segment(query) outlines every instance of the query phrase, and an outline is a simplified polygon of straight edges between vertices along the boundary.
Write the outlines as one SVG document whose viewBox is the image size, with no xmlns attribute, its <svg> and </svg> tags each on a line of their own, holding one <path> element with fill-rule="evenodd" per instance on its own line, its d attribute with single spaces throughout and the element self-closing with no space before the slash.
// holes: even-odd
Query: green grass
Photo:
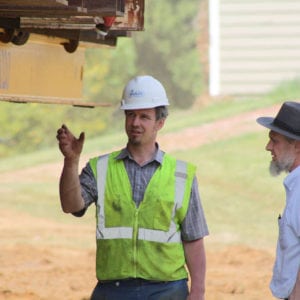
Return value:
<svg viewBox="0 0 300 300">
<path fill-rule="evenodd" d="M 199 188 L 210 231 L 209 241 L 213 244 L 242 243 L 254 246 L 267 247 L 274 244 L 277 235 L 276 218 L 281 211 L 284 200 L 284 191 L 282 185 L 282 178 L 272 178 L 268 172 L 268 167 L 270 156 L 264 149 L 267 137 L 265 132 L 253 133 L 205 145 L 195 149 L 172 153 L 179 158 L 187 159 L 197 165 L 197 175 L 199 182 Z M 44 182 L 40 181 L 29 183 L 16 182 L 9 185 L 0 184 L 1 198 L 10 200 L 1 202 L 0 207 L 25 212 L 34 216 L 48 219 L 64 223 L 71 223 L 76 221 L 61 212 L 58 195 L 58 177 Z M 82 219 L 82 224 L 94 224 L 94 209 L 90 209 L 87 217 Z"/>
<path fill-rule="evenodd" d="M 272 178 L 268 172 L 268 167 L 270 156 L 264 149 L 267 139 L 267 131 L 265 132 L 254 132 L 204 145 L 195 149 L 173 153 L 176 157 L 191 161 L 197 165 L 197 174 L 201 196 L 210 231 L 210 237 L 206 240 L 211 244 L 242 243 L 260 247 L 274 246 L 277 235 L 276 218 L 281 211 L 284 203 L 284 192 L 282 184 L 282 177 Z M 61 212 L 58 195 L 58 178 L 48 178 L 42 174 L 31 182 L 23 182 L 22 178 L 18 178 L 12 183 L 0 183 L 0 191 L 1 195 L 0 208 L 24 212 L 34 216 L 64 223 L 78 222 L 71 216 L 67 216 Z M 183 128 L 202 124 L 262 107 L 266 107 L 282 101 L 275 95 L 271 95 L 262 99 L 240 100 L 231 99 L 212 103 L 204 107 L 196 107 L 192 109 L 181 111 L 172 111 L 167 121 L 165 132 L 170 132 Z M 0 160 L 0 173 L 22 169 L 46 163 L 59 162 L 61 168 L 63 160 L 57 147 L 57 143 L 55 138 L 56 128 L 53 128 L 53 147 L 42 151 L 6 158 Z M 87 156 L 105 152 L 125 145 L 126 139 L 121 125 L 117 125 L 114 129 L 98 138 L 92 140 L 87 137 L 83 154 Z M 94 224 L 94 209 L 91 209 L 85 218 L 79 220 L 84 224 Z M 276 92 L 282 96 L 288 92 L 280 90 Z M 296 91 L 290 88 L 292 96 Z"/>
<path fill-rule="evenodd" d="M 199 188 L 211 234 L 212 241 L 216 243 L 243 243 L 260 247 L 273 245 L 277 236 L 277 227 L 276 219 L 278 215 L 282 210 L 284 202 L 284 190 L 282 184 L 282 176 L 275 178 L 271 177 L 268 172 L 268 167 L 270 159 L 270 155 L 263 149 L 266 142 L 266 134 L 262 133 L 252 133 L 227 140 L 206 145 L 194 150 L 175 153 L 175 155 L 184 159 L 188 159 L 192 162 L 196 163 L 198 171 Z"/>
</svg>

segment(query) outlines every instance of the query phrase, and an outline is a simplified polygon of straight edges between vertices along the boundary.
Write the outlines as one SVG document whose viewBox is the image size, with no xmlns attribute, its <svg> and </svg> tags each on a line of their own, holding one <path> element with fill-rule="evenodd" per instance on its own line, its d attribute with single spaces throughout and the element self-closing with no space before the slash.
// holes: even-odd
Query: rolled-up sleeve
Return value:
<svg viewBox="0 0 300 300">
<path fill-rule="evenodd" d="M 85 208 L 78 212 L 72 214 L 75 216 L 80 217 L 84 215 L 87 209 L 91 204 L 96 202 L 97 200 L 98 193 L 97 188 L 97 183 L 93 173 L 92 169 L 88 163 L 82 170 L 80 175 L 79 176 L 81 188 L 81 193 L 85 203 Z"/>
<path fill-rule="evenodd" d="M 202 205 L 198 188 L 198 182 L 196 176 L 193 181 L 189 205 L 187 213 L 185 218 L 182 224 L 182 240 L 187 241 L 192 241 L 207 236 L 209 233 L 207 224 L 204 212 Z"/>
</svg>

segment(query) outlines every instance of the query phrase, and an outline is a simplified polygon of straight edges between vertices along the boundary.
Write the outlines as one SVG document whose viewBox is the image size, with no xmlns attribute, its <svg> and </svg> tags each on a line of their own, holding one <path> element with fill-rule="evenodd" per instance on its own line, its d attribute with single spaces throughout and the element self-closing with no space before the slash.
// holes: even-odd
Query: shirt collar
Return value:
<svg viewBox="0 0 300 300">
<path fill-rule="evenodd" d="M 296 178 L 299 178 L 300 176 L 300 166 L 297 167 L 285 177 L 284 182 L 284 186 L 289 190 L 291 190 L 296 182 Z"/>
<path fill-rule="evenodd" d="M 157 142 L 156 145 L 156 150 L 152 158 L 149 162 L 157 161 L 160 164 L 162 164 L 164 153 L 162 150 L 161 151 Z M 127 158 L 132 159 L 133 159 L 127 147 L 125 149 L 124 147 L 116 158 L 118 160 L 123 160 Z"/>
</svg>

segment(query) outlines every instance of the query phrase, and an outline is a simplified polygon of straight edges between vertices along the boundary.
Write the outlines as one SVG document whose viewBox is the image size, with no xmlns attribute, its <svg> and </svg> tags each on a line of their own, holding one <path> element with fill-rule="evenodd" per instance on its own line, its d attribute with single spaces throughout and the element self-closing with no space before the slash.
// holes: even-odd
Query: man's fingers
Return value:
<svg viewBox="0 0 300 300">
<path fill-rule="evenodd" d="M 85 138 L 85 133 L 83 132 L 81 132 L 78 139 L 69 131 L 68 127 L 64 124 L 57 130 L 57 135 L 56 137 L 58 141 L 59 141 L 61 146 L 65 146 L 69 144 L 67 143 L 73 142 L 71 143 L 77 142 L 82 145 L 83 145 Z"/>
<path fill-rule="evenodd" d="M 71 132 L 65 124 L 63 124 L 57 131 L 57 139 L 62 138 L 64 137 L 62 136 L 68 136 L 74 138 L 73 134 Z"/>
<path fill-rule="evenodd" d="M 67 133 L 68 131 L 68 127 L 67 129 L 66 125 L 63 124 L 57 131 L 57 136 L 63 134 L 63 133 Z"/>
<path fill-rule="evenodd" d="M 79 140 L 80 143 L 83 143 L 85 139 L 85 134 L 86 133 L 82 132 L 81 133 L 78 140 Z"/>
<path fill-rule="evenodd" d="M 69 129 L 68 128 L 64 123 L 61 127 L 62 130 L 66 133 L 70 133 Z"/>
</svg>

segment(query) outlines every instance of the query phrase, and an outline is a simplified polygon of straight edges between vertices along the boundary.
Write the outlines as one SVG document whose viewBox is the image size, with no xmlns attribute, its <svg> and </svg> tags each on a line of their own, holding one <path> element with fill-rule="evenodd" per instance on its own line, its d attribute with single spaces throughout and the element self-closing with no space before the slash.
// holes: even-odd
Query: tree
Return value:
<svg viewBox="0 0 300 300">
<path fill-rule="evenodd" d="M 89 99 L 89 101 L 111 103 L 114 105 L 120 103 L 120 98 L 124 84 L 128 79 L 136 74 L 135 60 L 136 52 L 132 39 L 126 38 L 118 38 L 118 43 L 116 48 L 88 49 L 86 52 L 86 61 L 84 81 L 84 92 L 85 98 Z"/>
<path fill-rule="evenodd" d="M 93 50 L 87 57 L 86 94 L 90 100 L 97 101 L 104 100 L 115 104 L 120 98 L 124 84 L 132 77 L 138 74 L 148 74 L 158 78 L 165 86 L 171 102 L 176 106 L 182 108 L 190 107 L 203 90 L 204 75 L 202 73 L 197 45 L 198 29 L 198 12 L 201 0 L 163 0 L 145 1 L 145 30 L 141 32 L 133 32 L 131 38 L 118 38 L 118 44 L 116 49 L 103 49 Z"/>
<path fill-rule="evenodd" d="M 198 24 L 197 20 L 199 5 L 199 0 L 187 0 L 163 0 L 165 1 L 156 0 L 146 1 L 145 16 L 145 33 L 133 36 L 133 40 L 136 46 L 137 58 L 137 69 L 142 73 L 150 74 L 160 79 L 165 86 L 171 102 L 178 107 L 184 108 L 189 107 L 200 93 L 203 87 L 203 79 L 197 46 Z"/>
<path fill-rule="evenodd" d="M 81 130 L 87 131 L 90 137 L 96 136 L 120 123 L 119 119 L 113 112 L 118 111 L 124 85 L 129 79 L 138 74 L 150 74 L 159 79 L 165 85 L 170 101 L 176 107 L 189 108 L 201 91 L 203 79 L 201 71 L 197 46 L 198 26 L 197 16 L 200 0 L 145 0 L 145 32 L 133 32 L 131 38 L 118 38 L 118 45 L 114 48 L 94 48 L 86 50 L 86 62 L 84 76 L 84 98 L 89 101 L 112 103 L 112 109 L 86 109 L 63 106 L 28 104 L 24 106 L 5 103 L 1 103 L 0 112 L 0 123 L 2 130 L 0 138 L 0 157 L 30 151 L 55 144 L 55 130 L 63 123 L 68 124 L 75 134 L 79 134 Z"/>
</svg>

